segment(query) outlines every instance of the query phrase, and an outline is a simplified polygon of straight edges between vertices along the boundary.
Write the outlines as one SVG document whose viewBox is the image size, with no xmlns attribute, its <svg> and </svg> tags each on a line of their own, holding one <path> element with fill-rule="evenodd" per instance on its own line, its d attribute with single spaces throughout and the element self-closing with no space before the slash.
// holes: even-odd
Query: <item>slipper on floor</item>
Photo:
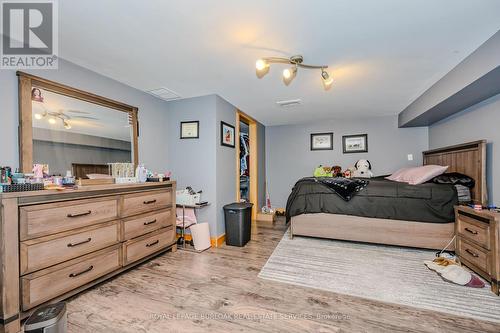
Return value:
<svg viewBox="0 0 500 333">
<path fill-rule="evenodd" d="M 466 284 L 467 287 L 478 288 L 484 288 L 485 286 L 485 284 L 483 280 L 482 280 L 477 276 L 473 274 L 470 275 L 472 275 L 472 279 Z"/>
<path fill-rule="evenodd" d="M 458 265 L 449 265 L 444 268 L 440 273 L 442 278 L 446 280 L 450 281 L 456 284 L 462 285 L 466 285 L 468 283 L 472 280 L 472 274 Z"/>
<path fill-rule="evenodd" d="M 433 261 L 424 261 L 424 263 L 428 268 L 437 272 L 444 279 L 453 283 L 465 286 L 476 288 L 483 288 L 485 285 L 483 281 L 475 275 L 466 270 L 462 267 L 452 263 L 448 264 L 448 266 L 439 265 L 439 264 Z"/>
</svg>

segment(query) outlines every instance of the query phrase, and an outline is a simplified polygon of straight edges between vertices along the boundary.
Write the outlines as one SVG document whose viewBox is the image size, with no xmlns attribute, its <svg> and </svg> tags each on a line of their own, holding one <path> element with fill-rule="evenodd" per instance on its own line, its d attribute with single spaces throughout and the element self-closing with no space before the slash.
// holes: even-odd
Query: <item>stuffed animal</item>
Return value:
<svg viewBox="0 0 500 333">
<path fill-rule="evenodd" d="M 332 173 L 333 177 L 342 177 L 343 175 L 342 171 L 342 167 L 337 165 L 338 166 L 333 166 L 332 169 Z"/>
<path fill-rule="evenodd" d="M 346 178 L 352 178 L 353 176 L 353 174 L 356 169 L 354 166 L 351 166 L 347 168 L 343 173 L 343 177 Z"/>
<path fill-rule="evenodd" d="M 356 170 L 354 171 L 353 176 L 353 177 L 364 178 L 369 178 L 373 177 L 373 172 L 370 170 L 372 169 L 371 164 L 368 160 L 358 160 L 355 165 Z"/>
<path fill-rule="evenodd" d="M 315 178 L 316 177 L 332 177 L 332 171 L 330 167 L 324 167 L 321 165 L 315 169 L 313 174 Z"/>
</svg>

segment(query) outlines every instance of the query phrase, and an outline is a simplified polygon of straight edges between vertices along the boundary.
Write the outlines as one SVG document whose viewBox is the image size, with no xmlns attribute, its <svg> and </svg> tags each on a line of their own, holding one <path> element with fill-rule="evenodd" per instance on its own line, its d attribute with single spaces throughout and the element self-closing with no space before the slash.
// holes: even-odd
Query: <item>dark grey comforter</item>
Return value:
<svg viewBox="0 0 500 333">
<path fill-rule="evenodd" d="M 288 199 L 286 208 L 287 222 L 294 216 L 307 213 L 326 213 L 350 215 L 411 221 L 446 223 L 454 221 L 454 205 L 459 204 L 456 189 L 453 185 L 428 183 L 417 185 L 412 185 L 386 180 L 380 177 L 370 179 L 369 185 L 359 192 L 349 201 L 345 201 L 330 189 L 318 182 L 310 181 L 299 181 L 294 187 Z"/>
</svg>

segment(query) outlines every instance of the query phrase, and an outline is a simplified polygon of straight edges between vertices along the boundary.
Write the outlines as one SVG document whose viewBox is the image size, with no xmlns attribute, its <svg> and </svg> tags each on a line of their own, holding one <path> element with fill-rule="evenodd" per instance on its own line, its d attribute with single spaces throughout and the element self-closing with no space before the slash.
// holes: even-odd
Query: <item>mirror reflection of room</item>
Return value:
<svg viewBox="0 0 500 333">
<path fill-rule="evenodd" d="M 32 93 L 33 148 L 33 164 L 39 164 L 48 165 L 48 172 L 52 175 L 64 176 L 70 173 L 74 176 L 84 178 L 93 174 L 109 174 L 108 163 L 122 162 L 127 163 L 132 163 L 132 130 L 128 113 L 80 100 L 33 86 Z"/>
<path fill-rule="evenodd" d="M 240 200 L 245 202 L 249 202 L 250 173 L 250 155 L 249 130 L 249 124 L 245 122 L 240 120 L 239 126 L 240 130 L 239 137 L 240 135 L 240 196 Z"/>
</svg>

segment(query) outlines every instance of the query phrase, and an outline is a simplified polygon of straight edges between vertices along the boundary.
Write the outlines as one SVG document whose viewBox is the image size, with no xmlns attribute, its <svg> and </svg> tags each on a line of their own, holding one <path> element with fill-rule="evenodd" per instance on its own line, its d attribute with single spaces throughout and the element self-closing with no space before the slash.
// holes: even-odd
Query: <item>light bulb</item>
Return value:
<svg viewBox="0 0 500 333">
<path fill-rule="evenodd" d="M 41 114 L 37 113 L 34 115 L 35 119 L 39 119 L 38 120 L 42 119 L 43 116 Z"/>
<path fill-rule="evenodd" d="M 296 75 L 297 71 L 297 67 L 295 65 L 294 67 L 288 68 L 284 70 L 283 71 L 283 81 L 287 86 L 292 82 Z"/>
<path fill-rule="evenodd" d="M 269 66 L 265 60 L 261 59 L 259 59 L 258 61 L 257 59 L 256 65 L 256 69 L 260 71 L 264 69 Z"/>
<path fill-rule="evenodd" d="M 54 118 L 49 118 L 48 121 L 50 124 L 55 124 L 56 123 L 56 119 Z"/>
<path fill-rule="evenodd" d="M 285 69 L 283 72 L 283 76 L 285 79 L 289 79 L 292 75 L 292 71 L 289 69 Z"/>
<path fill-rule="evenodd" d="M 322 68 L 322 73 L 321 73 L 323 85 L 324 85 L 325 90 L 327 90 L 332 87 L 333 81 L 333 77 L 328 74 L 328 72 L 323 69 Z"/>
<path fill-rule="evenodd" d="M 261 78 L 269 72 L 270 67 L 269 63 L 265 60 L 264 59 L 260 59 L 256 61 L 256 74 L 258 78 Z"/>
</svg>

